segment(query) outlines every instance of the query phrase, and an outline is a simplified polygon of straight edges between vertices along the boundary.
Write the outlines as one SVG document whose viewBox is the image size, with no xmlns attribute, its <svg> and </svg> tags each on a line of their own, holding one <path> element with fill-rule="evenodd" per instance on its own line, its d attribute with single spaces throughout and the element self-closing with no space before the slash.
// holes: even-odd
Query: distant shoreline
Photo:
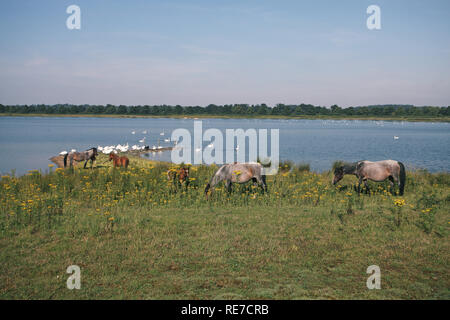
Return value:
<svg viewBox="0 0 450 320">
<path fill-rule="evenodd" d="M 0 113 L 0 117 L 57 117 L 80 118 L 163 118 L 186 119 L 196 119 L 194 118 L 202 119 L 210 118 L 227 119 L 282 119 L 327 120 L 365 120 L 388 121 L 428 122 L 450 122 L 450 117 L 381 117 L 369 116 L 365 117 L 357 116 L 329 116 L 325 115 L 313 116 L 305 116 L 307 115 L 297 116 L 269 115 L 257 115 L 253 116 L 243 115 L 207 115 L 203 114 L 181 115 L 133 115 L 111 114 L 36 114 L 4 113 Z"/>
</svg>

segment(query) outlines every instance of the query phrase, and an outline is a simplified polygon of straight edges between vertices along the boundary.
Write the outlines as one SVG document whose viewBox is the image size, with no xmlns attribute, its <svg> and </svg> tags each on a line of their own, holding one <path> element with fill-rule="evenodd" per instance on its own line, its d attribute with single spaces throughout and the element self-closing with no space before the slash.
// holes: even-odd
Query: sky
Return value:
<svg viewBox="0 0 450 320">
<path fill-rule="evenodd" d="M 339 105 L 343 107 L 378 104 L 404 104 L 450 106 L 450 0 L 398 0 L 394 1 L 360 0 L 325 1 L 243 0 L 153 1 L 75 0 L 31 1 L 0 1 L 0 104 L 68 104 L 181 105 L 233 104 L 238 103 L 274 105 L 278 103 L 291 104 L 305 103 L 323 106 Z M 66 27 L 67 7 L 74 4 L 81 8 L 81 30 L 70 30 Z M 381 30 L 369 30 L 366 25 L 368 5 L 377 4 L 381 10 Z"/>
</svg>

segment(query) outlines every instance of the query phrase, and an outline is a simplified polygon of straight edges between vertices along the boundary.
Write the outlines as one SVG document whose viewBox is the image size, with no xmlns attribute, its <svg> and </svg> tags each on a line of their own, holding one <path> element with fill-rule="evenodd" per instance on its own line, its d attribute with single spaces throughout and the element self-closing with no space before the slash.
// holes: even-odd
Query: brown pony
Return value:
<svg viewBox="0 0 450 320">
<path fill-rule="evenodd" d="M 182 167 L 178 169 L 169 169 L 167 172 L 167 177 L 168 181 L 172 180 L 175 186 L 181 186 L 184 181 L 185 183 L 186 190 L 189 184 L 189 168 L 183 167 Z"/>
<path fill-rule="evenodd" d="M 109 155 L 109 159 L 110 161 L 113 160 L 114 166 L 115 167 L 122 167 L 127 168 L 129 164 L 129 160 L 128 158 L 124 156 L 120 157 L 118 156 L 113 152 L 112 151 Z"/>
</svg>

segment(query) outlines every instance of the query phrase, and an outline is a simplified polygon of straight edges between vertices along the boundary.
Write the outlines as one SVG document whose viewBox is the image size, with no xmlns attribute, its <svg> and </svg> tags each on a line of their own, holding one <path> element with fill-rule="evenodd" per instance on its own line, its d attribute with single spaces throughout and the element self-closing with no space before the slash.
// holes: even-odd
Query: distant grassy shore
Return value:
<svg viewBox="0 0 450 320">
<path fill-rule="evenodd" d="M 89 117 L 112 118 L 179 118 L 181 119 L 186 118 L 190 119 L 197 118 L 201 119 L 207 118 L 254 119 L 299 119 L 322 120 L 362 120 L 395 121 L 426 122 L 450 122 L 450 117 L 414 117 L 410 116 L 406 117 L 387 117 L 379 116 L 381 117 L 371 116 L 346 116 L 310 115 L 294 116 L 272 115 L 256 115 L 252 116 L 248 115 L 207 115 L 203 114 L 181 115 L 137 115 L 105 114 L 30 114 L 8 113 L 0 113 L 0 117 Z"/>
<path fill-rule="evenodd" d="M 72 171 L 50 167 L 47 174 L 34 170 L 21 177 L 0 177 L 0 299 L 450 299 L 450 277 L 448 270 L 450 259 L 450 173 L 407 172 L 406 193 L 402 197 L 391 194 L 387 183 L 371 183 L 373 195 L 357 194 L 353 189 L 355 178 L 347 176 L 336 186 L 330 185 L 331 173 L 309 173 L 308 166 L 283 163 L 278 174 L 267 178 L 269 192 L 264 194 L 251 185 L 235 186 L 230 196 L 221 185 L 209 201 L 204 198 L 203 189 L 215 170 L 216 166 L 196 166 L 191 168 L 191 183 L 187 189 L 174 186 L 165 175 L 171 164 L 151 161 L 132 156 L 128 170 L 113 169 L 106 156 L 101 154 L 93 170 L 77 168 Z M 77 264 L 81 269 L 81 290 L 68 290 L 66 268 Z M 381 270 L 381 290 L 368 290 L 366 268 L 377 264 Z"/>
</svg>

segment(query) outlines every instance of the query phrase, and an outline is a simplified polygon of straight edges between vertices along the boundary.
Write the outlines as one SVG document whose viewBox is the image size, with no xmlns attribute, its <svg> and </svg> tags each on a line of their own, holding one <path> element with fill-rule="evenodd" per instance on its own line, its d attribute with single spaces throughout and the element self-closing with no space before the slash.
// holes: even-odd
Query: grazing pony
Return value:
<svg viewBox="0 0 450 320">
<path fill-rule="evenodd" d="M 333 184 L 335 184 L 342 179 L 345 174 L 353 174 L 359 179 L 358 190 L 359 194 L 361 182 L 364 182 L 367 192 L 370 192 L 367 184 L 367 180 L 371 180 L 377 182 L 381 182 L 389 179 L 392 190 L 394 192 L 394 181 L 399 185 L 399 194 L 403 196 L 406 177 L 405 167 L 401 162 L 393 160 L 386 160 L 374 162 L 364 160 L 353 163 L 346 163 L 336 166 L 334 171 Z"/>
<path fill-rule="evenodd" d="M 113 160 L 113 163 L 114 167 L 122 167 L 127 168 L 129 164 L 129 159 L 125 156 L 120 157 L 118 156 L 113 152 L 112 151 L 109 155 L 109 161 Z"/>
<path fill-rule="evenodd" d="M 180 187 L 184 181 L 185 185 L 186 190 L 187 189 L 190 182 L 189 179 L 189 167 L 182 167 L 178 169 L 169 169 L 167 172 L 167 177 L 168 181 L 172 180 L 174 185 Z"/>
<path fill-rule="evenodd" d="M 226 164 L 220 167 L 213 176 L 210 181 L 207 185 L 204 192 L 207 199 L 208 197 L 208 193 L 211 189 L 211 195 L 212 194 L 216 185 L 221 181 L 225 181 L 226 187 L 229 194 L 232 190 L 232 183 L 238 183 L 240 184 L 245 183 L 251 180 L 255 183 L 258 183 L 262 189 L 262 190 L 267 192 L 266 176 L 262 174 L 263 166 L 259 163 L 235 163 L 231 164 Z"/>
<path fill-rule="evenodd" d="M 91 168 L 93 167 L 93 163 L 98 155 L 97 148 L 93 147 L 83 152 L 75 152 L 75 151 L 67 153 L 64 156 L 64 168 L 68 167 L 67 166 L 67 160 L 69 159 L 70 163 L 70 167 L 73 167 L 73 162 L 74 160 L 78 162 L 85 161 L 84 166 L 85 170 L 88 161 L 91 160 Z"/>
</svg>

